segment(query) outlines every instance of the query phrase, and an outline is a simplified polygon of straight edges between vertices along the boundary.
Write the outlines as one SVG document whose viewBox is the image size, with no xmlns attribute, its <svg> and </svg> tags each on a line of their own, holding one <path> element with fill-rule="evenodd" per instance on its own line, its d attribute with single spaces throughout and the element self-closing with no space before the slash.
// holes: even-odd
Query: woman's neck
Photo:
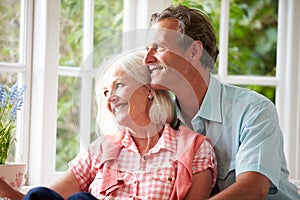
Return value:
<svg viewBox="0 0 300 200">
<path fill-rule="evenodd" d="M 152 125 L 156 127 L 152 127 L 149 129 L 144 127 L 142 132 L 139 132 L 135 131 L 132 135 L 132 132 L 130 132 L 131 135 L 135 143 L 138 150 L 140 154 L 146 153 L 156 145 L 159 140 L 159 139 L 162 134 L 163 130 L 163 126 L 161 125 Z"/>
</svg>

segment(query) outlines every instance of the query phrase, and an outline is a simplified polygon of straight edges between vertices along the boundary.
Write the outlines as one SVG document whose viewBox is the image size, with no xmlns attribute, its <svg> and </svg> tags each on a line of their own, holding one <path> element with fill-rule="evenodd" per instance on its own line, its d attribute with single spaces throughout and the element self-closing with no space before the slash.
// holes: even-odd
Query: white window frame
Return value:
<svg viewBox="0 0 300 200">
<path fill-rule="evenodd" d="M 33 23 L 32 25 L 33 13 L 33 1 L 21 0 L 20 3 L 20 18 L 19 41 L 19 63 L 9 63 L 1 62 L 0 65 L 1 72 L 5 72 L 18 73 L 18 83 L 20 86 L 25 83 L 26 89 L 24 96 L 22 110 L 24 112 L 18 113 L 16 131 L 16 139 L 17 137 L 15 156 L 15 162 L 21 162 L 28 163 L 29 148 L 28 150 L 29 143 L 30 123 L 30 110 L 31 88 L 31 77 L 32 47 L 32 31 Z"/>
<path fill-rule="evenodd" d="M 77 76 L 77 72 L 67 67 L 58 66 L 59 42 L 59 32 L 60 0 L 24 0 L 27 4 L 28 8 L 32 7 L 34 2 L 34 12 L 32 70 L 32 94 L 30 126 L 30 140 L 29 151 L 25 150 L 28 145 L 25 141 L 23 151 L 29 153 L 29 185 L 51 184 L 59 175 L 55 170 L 56 133 L 58 77 L 60 75 Z M 300 179 L 300 154 L 299 156 L 300 134 L 299 126 L 300 118 L 299 98 L 300 90 L 300 84 L 299 80 L 300 76 L 299 67 L 300 50 L 299 45 L 300 31 L 296 20 L 300 18 L 300 2 L 296 0 L 284 1 L 286 0 L 279 0 L 277 64 L 276 77 L 250 76 L 230 76 L 227 74 L 228 32 L 229 0 L 222 0 L 221 7 L 222 11 L 220 33 L 220 47 L 219 68 L 218 75 L 221 80 L 233 84 L 270 85 L 276 87 L 276 104 L 279 114 L 281 126 L 284 134 L 285 146 L 285 152 L 287 157 L 288 167 L 291 173 L 291 178 L 296 179 Z M 149 16 L 152 12 L 161 10 L 171 4 L 171 0 L 156 1 L 152 0 L 124 0 L 124 31 L 148 27 L 148 20 Z M 93 0 L 85 0 L 85 9 L 91 11 L 84 16 L 84 40 L 83 57 L 86 58 L 92 50 L 93 18 Z M 90 115 L 88 108 L 86 113 L 81 114 L 88 120 Z M 91 83 L 88 80 L 86 83 L 89 87 Z M 85 127 L 84 130 L 90 130 L 90 127 Z M 85 97 L 93 95 L 91 94 L 85 94 Z M 89 107 L 89 100 L 85 106 Z M 28 119 L 30 114 L 25 114 Z M 90 123 L 82 123 L 89 126 Z M 30 53 L 30 48 L 26 50 Z"/>
<path fill-rule="evenodd" d="M 56 133 L 57 107 L 58 75 L 59 35 L 60 2 L 60 0 L 34 0 L 34 28 L 33 33 L 34 37 L 33 42 L 32 82 L 32 92 L 30 134 L 29 158 L 28 181 L 30 185 L 43 184 L 49 184 L 53 182 L 53 178 L 55 171 Z"/>
</svg>

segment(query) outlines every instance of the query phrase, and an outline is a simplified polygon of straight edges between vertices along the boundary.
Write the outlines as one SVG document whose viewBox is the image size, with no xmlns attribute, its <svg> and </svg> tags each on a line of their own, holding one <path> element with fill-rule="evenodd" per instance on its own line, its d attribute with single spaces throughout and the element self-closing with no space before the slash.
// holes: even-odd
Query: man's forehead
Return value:
<svg viewBox="0 0 300 200">
<path fill-rule="evenodd" d="M 148 32 L 148 40 L 153 40 L 160 41 L 158 40 L 168 39 L 170 37 L 174 39 L 175 38 L 179 36 L 179 33 L 176 31 L 168 29 L 162 28 L 157 28 L 151 27 Z"/>
<path fill-rule="evenodd" d="M 147 39 L 147 45 L 150 46 L 153 44 L 164 45 L 168 46 L 181 43 L 183 41 L 190 43 L 194 42 L 193 41 L 193 39 L 183 33 L 180 32 L 175 30 L 164 28 L 151 27 L 148 32 Z"/>
<path fill-rule="evenodd" d="M 183 34 L 179 33 L 176 31 L 168 29 L 158 28 L 150 28 L 147 37 L 147 46 L 153 46 L 153 44 L 162 45 L 174 44 L 179 38 L 180 34 L 181 35 Z"/>
</svg>

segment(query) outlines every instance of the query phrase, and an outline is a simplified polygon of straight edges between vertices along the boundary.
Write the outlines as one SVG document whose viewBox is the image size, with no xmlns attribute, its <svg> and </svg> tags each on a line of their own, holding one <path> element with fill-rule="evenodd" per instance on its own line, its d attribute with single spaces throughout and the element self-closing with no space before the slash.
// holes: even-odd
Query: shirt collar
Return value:
<svg viewBox="0 0 300 200">
<path fill-rule="evenodd" d="M 220 81 L 215 78 L 214 75 L 210 75 L 210 79 L 208 89 L 205 96 L 201 106 L 200 109 L 196 115 L 196 116 L 200 116 L 200 117 L 211 121 L 222 122 L 221 107 L 221 96 L 222 92 L 221 89 L 221 85 Z"/>
<path fill-rule="evenodd" d="M 172 152 L 176 152 L 176 141 L 177 143 L 176 136 L 176 132 L 175 130 L 171 128 L 169 124 L 165 124 L 163 132 L 157 143 L 149 152 L 150 153 L 155 153 L 159 152 L 160 149 L 164 149 L 168 150 Z M 126 132 L 124 137 L 122 141 L 122 146 L 134 152 L 138 152 L 137 148 L 129 132 Z"/>
<path fill-rule="evenodd" d="M 198 117 L 208 120 L 218 122 L 222 122 L 221 107 L 221 96 L 222 92 L 221 91 L 222 89 L 220 81 L 218 81 L 214 75 L 210 75 L 210 79 L 208 89 L 204 98 L 201 106 L 199 110 L 196 114 L 193 119 L 200 118 Z M 184 125 L 186 124 L 184 119 L 177 104 L 176 105 L 176 111 L 177 117 Z"/>
</svg>

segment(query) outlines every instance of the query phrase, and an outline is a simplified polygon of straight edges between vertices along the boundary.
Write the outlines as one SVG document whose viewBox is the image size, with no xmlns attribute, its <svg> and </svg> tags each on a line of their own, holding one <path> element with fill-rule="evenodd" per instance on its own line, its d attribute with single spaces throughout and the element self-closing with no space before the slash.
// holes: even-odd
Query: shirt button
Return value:
<svg viewBox="0 0 300 200">
<path fill-rule="evenodd" d="M 168 179 L 167 177 L 168 181 L 172 181 L 173 180 L 172 177 L 168 177 Z"/>
</svg>

